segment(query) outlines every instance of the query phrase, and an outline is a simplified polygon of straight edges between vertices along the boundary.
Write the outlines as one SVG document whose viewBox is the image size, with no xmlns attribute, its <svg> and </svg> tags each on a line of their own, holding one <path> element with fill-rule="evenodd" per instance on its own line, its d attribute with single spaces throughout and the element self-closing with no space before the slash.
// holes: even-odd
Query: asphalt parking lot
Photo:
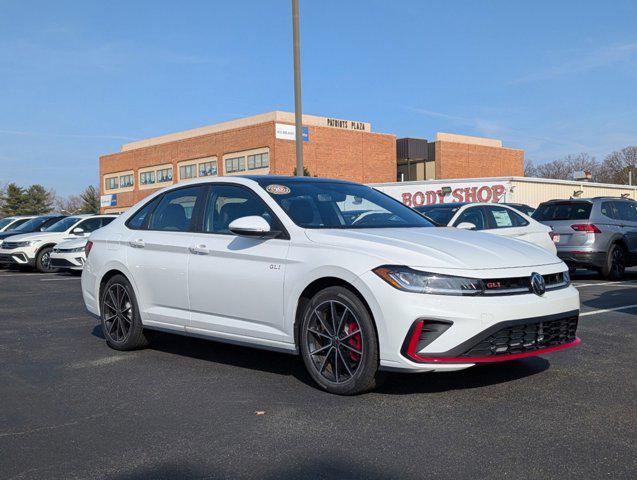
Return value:
<svg viewBox="0 0 637 480">
<path fill-rule="evenodd" d="M 632 270 L 625 282 L 609 283 L 585 272 L 574 277 L 583 304 L 578 333 L 584 343 L 575 348 L 539 357 L 445 374 L 391 374 L 379 391 L 356 397 L 339 397 L 316 390 L 297 357 L 176 336 L 159 335 L 150 349 L 123 354 L 107 348 L 96 320 L 84 312 L 79 277 L 62 274 L 43 275 L 0 270 L 0 477 L 12 479 L 93 478 L 133 479 L 150 478 L 370 478 L 435 478 L 440 479 L 523 478 L 528 479 L 637 478 L 637 269 Z"/>
</svg>

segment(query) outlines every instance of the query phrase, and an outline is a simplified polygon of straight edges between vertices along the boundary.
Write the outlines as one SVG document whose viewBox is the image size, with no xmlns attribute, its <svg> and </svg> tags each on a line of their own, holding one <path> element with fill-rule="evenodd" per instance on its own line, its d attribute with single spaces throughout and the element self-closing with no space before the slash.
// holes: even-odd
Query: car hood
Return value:
<svg viewBox="0 0 637 480">
<path fill-rule="evenodd" d="M 27 233 L 15 235 L 8 237 L 3 240 L 8 241 L 15 242 L 35 240 L 46 241 L 53 241 L 58 242 L 66 238 L 69 234 L 65 232 L 30 232 L 32 233 Z"/>
<path fill-rule="evenodd" d="M 86 247 L 85 246 L 89 238 L 81 238 L 77 239 L 67 239 L 62 241 L 56 245 L 57 248 L 64 249 L 70 249 L 75 248 Z"/>
<path fill-rule="evenodd" d="M 560 259 L 541 247 L 522 241 L 490 234 L 445 227 L 435 228 L 340 229 L 306 229 L 306 235 L 311 241 L 326 245 L 348 249 L 357 252 L 364 252 L 380 259 L 383 263 L 406 265 L 419 268 L 454 269 L 490 269 L 527 267 L 562 263 Z"/>
</svg>

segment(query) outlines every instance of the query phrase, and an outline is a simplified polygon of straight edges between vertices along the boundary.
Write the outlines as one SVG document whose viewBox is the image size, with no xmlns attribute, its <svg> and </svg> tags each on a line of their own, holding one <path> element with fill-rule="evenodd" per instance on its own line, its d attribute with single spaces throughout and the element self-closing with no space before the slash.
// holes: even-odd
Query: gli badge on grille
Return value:
<svg viewBox="0 0 637 480">
<path fill-rule="evenodd" d="M 531 276 L 531 289 L 536 295 L 541 296 L 545 293 L 546 289 L 546 285 L 544 279 L 539 273 L 535 272 Z"/>
</svg>

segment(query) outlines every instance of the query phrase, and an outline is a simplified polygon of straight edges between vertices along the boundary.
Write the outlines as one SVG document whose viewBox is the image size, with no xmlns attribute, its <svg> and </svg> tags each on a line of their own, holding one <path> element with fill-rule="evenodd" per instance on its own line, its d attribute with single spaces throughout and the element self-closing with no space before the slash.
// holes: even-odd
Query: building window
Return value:
<svg viewBox="0 0 637 480">
<path fill-rule="evenodd" d="M 105 189 L 108 190 L 118 189 L 119 187 L 118 177 L 111 177 L 105 179 Z"/>
<path fill-rule="evenodd" d="M 207 162 L 201 163 L 199 165 L 199 175 L 200 177 L 207 176 L 216 176 L 217 174 L 217 162 L 215 161 L 211 161 Z"/>
<path fill-rule="evenodd" d="M 149 172 L 144 172 L 140 173 L 140 185 L 145 185 L 154 184 L 155 182 L 155 172 L 153 171 L 147 171 Z"/>
<path fill-rule="evenodd" d="M 179 176 L 180 180 L 195 178 L 197 175 L 196 167 L 195 163 L 190 165 L 184 165 L 179 167 Z"/>
<path fill-rule="evenodd" d="M 266 153 L 262 153 L 248 156 L 248 170 L 260 169 L 269 167 L 269 155 L 266 151 Z"/>
<path fill-rule="evenodd" d="M 226 173 L 231 173 L 240 172 L 245 170 L 245 156 L 229 158 L 225 159 Z"/>
<path fill-rule="evenodd" d="M 172 182 L 173 178 L 173 172 L 172 168 L 166 168 L 164 169 L 158 170 L 156 173 L 157 183 L 159 183 Z"/>
<path fill-rule="evenodd" d="M 119 177 L 120 187 L 120 188 L 124 188 L 133 187 L 134 185 L 134 177 L 131 173 L 126 175 L 122 175 Z"/>
</svg>

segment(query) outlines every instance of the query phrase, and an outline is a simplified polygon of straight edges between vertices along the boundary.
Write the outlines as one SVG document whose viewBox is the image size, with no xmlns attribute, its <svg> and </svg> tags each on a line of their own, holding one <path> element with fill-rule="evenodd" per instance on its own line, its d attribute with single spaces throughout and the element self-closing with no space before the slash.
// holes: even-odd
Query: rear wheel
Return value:
<svg viewBox="0 0 637 480">
<path fill-rule="evenodd" d="M 145 347 L 149 340 L 149 334 L 143 328 L 135 295 L 130 282 L 122 275 L 115 275 L 107 282 L 102 291 L 100 308 L 103 333 L 108 345 L 113 349 L 126 351 Z"/>
<path fill-rule="evenodd" d="M 604 266 L 601 269 L 601 273 L 604 278 L 612 280 L 619 280 L 623 278 L 626 266 L 626 252 L 622 245 L 618 244 L 613 244 L 609 250 Z"/>
<path fill-rule="evenodd" d="M 58 269 L 51 266 L 51 262 L 50 255 L 52 250 L 52 246 L 43 248 L 37 253 L 35 265 L 37 270 L 42 273 L 53 273 L 58 271 Z"/>
<path fill-rule="evenodd" d="M 308 372 L 320 387 L 332 393 L 343 395 L 353 395 L 374 389 L 379 380 L 379 353 L 377 336 L 371 316 L 360 299 L 350 291 L 342 287 L 330 287 L 321 291 L 307 304 L 300 327 L 300 351 Z"/>
</svg>

